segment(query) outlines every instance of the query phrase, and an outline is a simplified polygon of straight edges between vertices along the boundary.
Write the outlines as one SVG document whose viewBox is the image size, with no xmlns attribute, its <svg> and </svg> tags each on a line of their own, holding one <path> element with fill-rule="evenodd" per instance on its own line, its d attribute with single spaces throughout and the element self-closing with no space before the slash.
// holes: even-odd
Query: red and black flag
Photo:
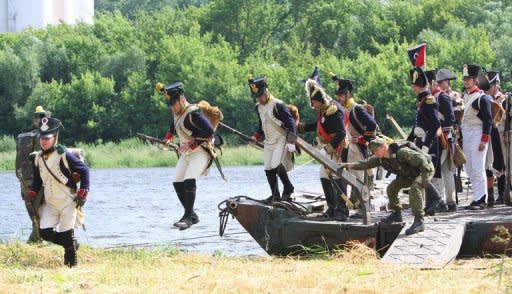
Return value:
<svg viewBox="0 0 512 294">
<path fill-rule="evenodd" d="M 408 55 L 410 60 L 413 67 L 418 67 L 423 69 L 423 71 L 426 67 L 426 44 L 425 42 L 415 47 L 408 49 Z"/>
</svg>

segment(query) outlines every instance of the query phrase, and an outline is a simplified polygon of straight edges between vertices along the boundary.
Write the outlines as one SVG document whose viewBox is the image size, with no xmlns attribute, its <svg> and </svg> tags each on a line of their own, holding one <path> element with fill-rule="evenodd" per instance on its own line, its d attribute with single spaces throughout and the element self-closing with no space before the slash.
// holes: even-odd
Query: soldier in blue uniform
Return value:
<svg viewBox="0 0 512 294">
<path fill-rule="evenodd" d="M 428 81 L 431 86 L 432 95 L 434 96 L 438 105 L 438 116 L 441 124 L 442 132 L 439 136 L 438 147 L 439 145 L 439 158 L 440 178 L 433 177 L 432 183 L 439 192 L 446 205 L 437 206 L 438 211 L 442 211 L 447 210 L 456 211 L 455 189 L 454 172 L 455 166 L 453 163 L 452 156 L 455 149 L 454 133 L 453 133 L 455 121 L 452 99 L 446 92 L 441 89 L 437 82 L 437 70 L 426 71 Z M 445 71 L 441 71 L 441 75 L 445 75 Z"/>
<path fill-rule="evenodd" d="M 259 77 L 254 80 L 251 75 L 247 78 L 252 97 L 258 102 L 254 108 L 258 114 L 258 125 L 253 135 L 253 140 L 258 141 L 264 139 L 264 162 L 265 172 L 271 191 L 271 195 L 268 200 L 270 201 L 277 201 L 281 200 L 277 178 L 279 177 L 283 185 L 282 200 L 289 201 L 294 190 L 294 188 L 288 176 L 287 172 L 293 169 L 293 154 L 296 150 L 295 144 L 296 138 L 296 124 L 288 106 L 281 101 L 273 96 L 268 89 L 267 81 L 265 77 Z"/>
<path fill-rule="evenodd" d="M 335 92 L 338 98 L 338 102 L 342 105 L 348 118 L 347 135 L 349 138 L 349 144 L 347 148 L 347 162 L 353 162 L 363 160 L 368 158 L 368 143 L 376 137 L 377 122 L 374 119 L 362 105 L 356 103 L 352 95 L 354 85 L 354 81 L 347 79 L 341 79 L 331 72 L 329 74 L 335 83 Z M 365 173 L 369 173 L 367 171 L 354 170 L 353 173 L 361 182 L 365 183 Z M 356 203 L 357 196 L 354 193 L 353 189 L 350 198 L 353 203 Z M 362 215 L 358 213 L 351 217 L 359 217 Z"/>
<path fill-rule="evenodd" d="M 299 123 L 298 128 L 298 132 L 303 132 L 316 131 L 321 151 L 326 154 L 333 160 L 337 162 L 341 162 L 342 152 L 347 145 L 344 114 L 341 106 L 338 102 L 334 101 L 316 81 L 312 79 L 308 79 L 305 83 L 305 90 L 313 108 L 318 111 L 317 120 L 309 123 Z M 329 172 L 325 167 L 321 167 L 320 174 L 320 179 L 328 207 L 326 212 L 326 216 L 334 220 L 343 221 L 348 217 L 348 209 L 344 199 L 340 196 L 345 194 L 344 188 L 346 185 L 343 180 Z"/>
<path fill-rule="evenodd" d="M 435 97 L 433 96 L 428 88 L 428 78 L 425 73 L 421 68 L 416 67 L 410 71 L 410 78 L 413 90 L 417 96 L 417 109 L 415 123 L 410 138 L 414 138 L 415 145 L 426 153 L 430 155 L 435 168 L 435 173 L 434 178 L 440 179 L 441 175 L 440 161 L 439 142 L 438 138 L 441 134 L 441 124 L 438 117 L 439 113 Z M 444 205 L 438 191 L 432 184 L 427 187 L 426 192 L 426 198 L 425 211 L 427 215 L 434 215 L 436 210 Z"/>
<path fill-rule="evenodd" d="M 173 120 L 170 127 L 165 136 L 166 141 L 171 142 L 176 134 L 179 138 L 179 149 L 180 157 L 177 163 L 175 178 L 173 184 L 179 200 L 184 209 L 184 214 L 179 221 L 175 222 L 173 225 L 181 230 L 187 229 L 194 224 L 198 223 L 199 219 L 194 210 L 194 205 L 196 197 L 196 179 L 202 174 L 206 174 L 212 161 L 213 136 L 214 130 L 210 122 L 197 105 L 188 103 L 184 94 L 184 85 L 180 82 L 175 82 L 164 87 L 160 84 L 157 84 L 157 89 L 163 92 L 170 111 L 173 113 Z"/>
<path fill-rule="evenodd" d="M 486 158 L 487 192 L 487 207 L 493 207 L 495 202 L 494 193 L 494 174 L 496 174 L 498 185 L 499 202 L 502 203 L 505 185 L 505 153 L 506 147 L 503 143 L 503 138 L 499 135 L 503 133 L 504 126 L 504 120 L 505 116 L 503 116 L 499 124 L 495 126 L 493 124 L 491 131 L 491 145 L 487 156 L 493 156 L 490 158 Z M 492 99 L 501 104 L 505 101 L 505 96 L 500 91 L 499 87 L 500 79 L 498 71 L 488 71 L 479 78 L 479 87 Z"/>
<path fill-rule="evenodd" d="M 40 220 L 40 229 L 41 237 L 45 240 L 60 245 L 65 248 L 64 261 L 65 265 L 72 267 L 77 264 L 77 256 L 76 252 L 78 245 L 75 238 L 74 229 L 77 225 L 78 209 L 84 205 L 88 197 L 89 185 L 89 169 L 82 160 L 58 143 L 59 128 L 63 127 L 59 119 L 43 117 L 39 129 L 41 150 L 36 154 L 33 164 L 34 179 L 28 196 L 35 198 L 40 190 L 44 188 L 44 201 L 38 209 Z"/>
<path fill-rule="evenodd" d="M 451 212 L 456 211 L 455 182 L 454 176 L 456 167 L 453 161 L 453 157 L 455 150 L 455 141 L 456 143 L 455 129 L 457 128 L 455 116 L 454 105 L 460 104 L 463 101 L 454 101 L 454 97 L 450 95 L 449 81 L 456 78 L 454 74 L 445 69 L 442 69 L 437 72 L 435 77 L 437 85 L 439 109 L 440 120 L 443 133 L 442 138 L 441 169 L 443 184 L 439 192 L 444 195 L 444 199 L 447 205 L 447 210 Z"/>
<path fill-rule="evenodd" d="M 510 112 L 507 116 L 507 111 L 511 111 L 509 106 L 511 98 L 510 94 L 505 94 L 501 91 L 500 82 L 500 72 L 496 71 L 488 71 L 487 74 L 489 81 L 489 94 L 499 103 L 500 103 L 505 111 L 500 122 L 492 132 L 492 143 L 493 149 L 500 150 L 501 148 L 501 153 L 495 154 L 493 168 L 498 171 L 500 175 L 497 175 L 498 197 L 495 202 L 497 204 L 504 204 L 504 196 L 506 185 L 506 173 L 507 165 L 506 161 L 510 156 L 510 141 L 507 134 L 509 130 L 506 130 L 507 124 L 507 117 L 510 118 Z M 509 153 L 507 157 L 507 152 Z"/>
<path fill-rule="evenodd" d="M 490 96 L 486 95 L 478 86 L 478 77 L 481 69 L 480 66 L 471 64 L 464 64 L 462 68 L 462 73 L 464 80 L 464 86 L 465 90 L 463 95 L 464 105 L 464 114 L 462 122 L 463 150 L 465 154 L 467 161 L 464 167 L 471 181 L 473 193 L 473 200 L 467 208 L 472 210 L 483 209 L 485 206 L 485 199 L 487 194 L 486 183 L 486 174 L 485 169 L 487 152 L 491 136 L 492 121 Z"/>
</svg>

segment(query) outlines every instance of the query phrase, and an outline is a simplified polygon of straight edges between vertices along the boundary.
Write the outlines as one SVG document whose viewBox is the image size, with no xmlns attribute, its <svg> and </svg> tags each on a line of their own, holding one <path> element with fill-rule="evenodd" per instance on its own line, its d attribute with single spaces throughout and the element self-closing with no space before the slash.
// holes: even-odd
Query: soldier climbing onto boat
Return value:
<svg viewBox="0 0 512 294">
<path fill-rule="evenodd" d="M 352 162 L 367 159 L 368 157 L 368 150 L 367 146 L 369 141 L 375 139 L 377 126 L 376 121 L 363 105 L 356 103 L 352 95 L 354 84 L 353 80 L 339 78 L 332 72 L 329 74 L 335 83 L 335 93 L 338 97 L 338 101 L 342 106 L 346 112 L 344 114 L 348 116 L 347 135 L 349 143 L 347 149 L 347 161 Z M 361 182 L 365 183 L 365 174 L 368 171 L 355 171 L 354 174 Z M 353 189 L 350 196 L 350 199 L 355 206 L 357 203 L 357 197 L 354 189 Z M 359 212 L 351 216 L 353 218 L 362 218 L 362 216 Z M 366 178 L 370 177 L 367 173 Z"/>
<path fill-rule="evenodd" d="M 169 109 L 173 115 L 173 120 L 169 129 L 166 134 L 165 139 L 170 144 L 176 134 L 179 138 L 179 158 L 176 167 L 175 179 L 173 183 L 178 198 L 184 209 L 184 215 L 173 225 L 181 230 L 187 229 L 200 221 L 194 209 L 194 205 L 196 196 L 196 180 L 201 174 L 206 175 L 214 157 L 213 144 L 214 128 L 209 120 L 197 104 L 190 104 L 187 100 L 184 94 L 184 85 L 180 82 L 176 82 L 166 86 L 157 82 L 156 89 L 163 92 Z"/>
<path fill-rule="evenodd" d="M 33 175 L 31 154 L 35 151 L 40 151 L 39 136 L 39 125 L 42 118 L 49 116 L 42 106 L 37 106 L 35 109 L 33 119 L 33 130 L 19 134 L 17 137 L 16 146 L 16 174 L 20 181 L 22 198 L 29 192 L 28 189 L 32 183 L 33 179 Z M 42 191 L 29 203 L 25 202 L 27 210 L 32 222 L 32 231 L 27 242 L 38 242 L 42 241 L 39 230 L 36 212 L 40 205 L 43 197 L 43 191 Z"/>
<path fill-rule="evenodd" d="M 87 200 L 89 189 L 89 169 L 85 163 L 74 154 L 70 152 L 62 145 L 58 144 L 59 129 L 63 126 L 59 119 L 43 117 L 39 129 L 41 151 L 36 154 L 33 163 L 33 171 L 34 177 L 29 196 L 35 200 L 42 187 L 44 191 L 44 200 L 38 210 L 41 236 L 44 240 L 60 245 L 64 248 L 64 264 L 70 267 L 77 265 L 77 254 L 78 244 L 75 237 L 74 228 L 78 227 L 83 220 L 79 211 Z"/>
<path fill-rule="evenodd" d="M 254 79 L 249 74 L 248 83 L 252 98 L 258 101 L 255 108 L 258 115 L 258 126 L 252 137 L 255 142 L 264 139 L 264 166 L 265 172 L 271 191 L 271 196 L 266 200 L 270 202 L 282 200 L 286 201 L 290 201 L 294 188 L 287 173 L 293 169 L 293 154 L 296 150 L 295 142 L 297 137 L 296 132 L 296 120 L 290 111 L 290 107 L 272 95 L 268 89 L 268 85 L 266 77 L 259 77 Z M 283 185 L 283 193 L 280 195 L 278 184 L 278 176 Z"/>
<path fill-rule="evenodd" d="M 434 174 L 435 170 L 430 157 L 411 142 L 387 144 L 386 140 L 382 138 L 378 138 L 370 142 L 369 147 L 373 154 L 368 160 L 363 160 L 358 162 L 342 164 L 347 169 L 364 170 L 381 166 L 388 171 L 396 175 L 396 177 L 387 187 L 387 193 L 389 200 L 388 208 L 393 212 L 386 218 L 380 221 L 385 223 L 402 222 L 402 207 L 398 193 L 401 189 L 410 187 L 409 196 L 411 209 L 414 216 L 414 222 L 406 231 L 407 236 L 424 230 L 424 208 L 423 200 L 426 188 L 432 185 L 430 182 Z"/>
<path fill-rule="evenodd" d="M 315 79 L 310 78 L 305 81 L 305 90 L 310 101 L 312 107 L 318 111 L 317 120 L 307 123 L 299 123 L 298 128 L 299 132 L 317 131 L 318 148 L 321 148 L 321 152 L 327 155 L 336 162 L 342 162 L 342 151 L 347 145 L 347 140 L 345 126 L 345 117 L 341 105 L 330 97 Z M 346 193 L 345 189 L 346 185 L 345 181 L 329 171 L 326 167 L 322 166 L 320 172 L 320 179 L 328 207 L 325 216 L 334 220 L 343 221 L 347 219 L 349 212 L 346 202 Z"/>
</svg>

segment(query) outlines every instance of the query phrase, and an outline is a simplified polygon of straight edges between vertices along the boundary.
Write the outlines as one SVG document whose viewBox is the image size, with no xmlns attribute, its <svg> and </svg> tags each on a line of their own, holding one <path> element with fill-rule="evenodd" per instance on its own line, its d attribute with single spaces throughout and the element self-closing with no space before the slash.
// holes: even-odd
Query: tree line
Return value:
<svg viewBox="0 0 512 294">
<path fill-rule="evenodd" d="M 449 68 L 460 76 L 461 64 L 473 63 L 504 71 L 505 90 L 510 84 L 510 70 L 512 66 L 512 1 L 454 0 L 411 1 L 393 0 L 376 1 L 366 0 L 307 1 L 303 0 L 233 0 L 205 1 L 168 0 L 164 1 L 144 0 L 97 0 L 94 25 L 58 25 L 39 30 L 29 29 L 17 34 L 7 33 L 0 35 L 0 135 L 15 135 L 30 128 L 32 113 L 36 105 L 42 105 L 63 121 L 66 143 L 116 141 L 133 136 L 136 131 L 163 136 L 171 118 L 163 98 L 153 87 L 156 82 L 169 83 L 180 79 L 185 85 L 185 94 L 190 101 L 206 100 L 222 108 L 226 123 L 247 133 L 253 131 L 257 118 L 247 85 L 246 74 L 267 75 L 270 90 L 276 97 L 298 106 L 304 120 L 315 119 L 299 80 L 306 78 L 317 64 L 320 68 L 324 87 L 334 96 L 334 85 L 327 76 L 328 71 L 356 81 L 354 96 L 375 106 L 377 119 L 386 134 L 394 133 L 385 120 L 386 114 L 392 114 L 401 125 L 409 127 L 414 121 L 415 99 L 408 80 L 409 63 L 406 49 L 427 41 L 427 68 Z M 460 91 L 462 84 L 459 78 L 453 86 Z"/>
</svg>

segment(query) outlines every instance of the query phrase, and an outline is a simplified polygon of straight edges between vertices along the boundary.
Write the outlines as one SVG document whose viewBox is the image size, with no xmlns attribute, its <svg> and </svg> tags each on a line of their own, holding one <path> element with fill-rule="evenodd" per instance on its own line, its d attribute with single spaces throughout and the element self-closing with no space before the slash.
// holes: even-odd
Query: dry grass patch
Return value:
<svg viewBox="0 0 512 294">
<path fill-rule="evenodd" d="M 487 259 L 458 260 L 442 270 L 423 270 L 406 267 L 381 264 L 374 252 L 360 245 L 353 245 L 350 250 L 339 252 L 331 257 L 312 258 L 290 257 L 286 258 L 264 257 L 231 257 L 181 253 L 173 248 L 114 250 L 83 248 L 79 249 L 79 266 L 73 269 L 62 267 L 62 248 L 55 246 L 35 246 L 18 243 L 0 244 L 0 293 L 151 293 L 480 293 L 499 292 L 496 271 L 499 259 Z M 505 291 L 510 281 L 507 277 L 500 290 Z"/>
</svg>

